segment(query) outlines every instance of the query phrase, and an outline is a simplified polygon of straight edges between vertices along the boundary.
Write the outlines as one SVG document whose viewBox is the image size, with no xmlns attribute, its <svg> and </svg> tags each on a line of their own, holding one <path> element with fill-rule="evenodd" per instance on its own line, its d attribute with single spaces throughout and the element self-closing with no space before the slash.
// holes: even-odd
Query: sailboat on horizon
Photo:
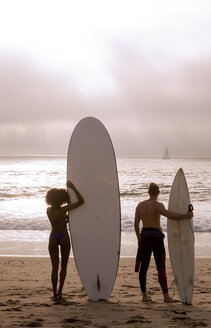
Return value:
<svg viewBox="0 0 211 328">
<path fill-rule="evenodd" d="M 163 156 L 163 159 L 169 159 L 170 158 L 169 155 L 168 149 L 166 146 L 165 148 Z"/>
</svg>

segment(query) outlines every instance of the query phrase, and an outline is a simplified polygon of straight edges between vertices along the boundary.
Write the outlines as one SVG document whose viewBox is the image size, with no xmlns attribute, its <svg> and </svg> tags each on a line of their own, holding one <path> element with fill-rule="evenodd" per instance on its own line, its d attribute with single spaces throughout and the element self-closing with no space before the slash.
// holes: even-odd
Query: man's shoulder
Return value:
<svg viewBox="0 0 211 328">
<path fill-rule="evenodd" d="M 137 208 L 142 207 L 148 204 L 150 204 L 152 206 L 163 207 L 164 205 L 163 203 L 156 200 L 152 200 L 154 201 L 147 199 L 145 200 L 144 200 L 138 203 Z"/>
<path fill-rule="evenodd" d="M 165 207 L 163 203 L 161 202 L 157 202 L 156 206 L 157 210 L 160 214 L 164 212 L 163 211 L 165 210 Z"/>
<path fill-rule="evenodd" d="M 158 201 L 159 200 L 153 200 L 149 202 L 149 204 L 150 208 L 156 211 L 157 212 L 159 212 L 163 210 L 164 206 L 164 205 L 163 203 Z"/>
<path fill-rule="evenodd" d="M 148 201 L 149 200 L 144 200 L 140 202 L 139 202 L 137 206 L 137 207 L 141 207 L 141 206 L 146 204 Z"/>
<path fill-rule="evenodd" d="M 156 201 L 159 206 L 164 206 L 164 204 L 162 202 Z"/>
</svg>

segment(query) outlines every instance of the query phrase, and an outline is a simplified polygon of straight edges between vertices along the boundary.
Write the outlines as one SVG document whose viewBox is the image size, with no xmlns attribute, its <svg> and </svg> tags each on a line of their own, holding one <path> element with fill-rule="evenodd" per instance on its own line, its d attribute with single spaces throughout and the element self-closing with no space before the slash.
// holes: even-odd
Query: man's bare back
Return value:
<svg viewBox="0 0 211 328">
<path fill-rule="evenodd" d="M 136 208 L 138 218 L 140 218 L 141 219 L 143 224 L 143 228 L 153 228 L 157 229 L 162 230 L 160 224 L 160 219 L 159 204 L 157 200 L 153 199 L 148 199 L 138 204 L 137 209 Z"/>
</svg>

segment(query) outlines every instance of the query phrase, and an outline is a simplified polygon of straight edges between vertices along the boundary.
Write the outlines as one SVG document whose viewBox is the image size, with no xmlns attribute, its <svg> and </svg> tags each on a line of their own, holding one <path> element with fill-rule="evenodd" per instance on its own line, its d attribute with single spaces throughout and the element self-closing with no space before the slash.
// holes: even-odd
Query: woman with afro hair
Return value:
<svg viewBox="0 0 211 328">
<path fill-rule="evenodd" d="M 71 204 L 68 192 L 64 189 L 58 189 L 54 188 L 49 190 L 46 195 L 46 203 L 51 206 L 47 207 L 47 215 L 50 222 L 52 230 L 49 239 L 49 243 L 48 247 L 52 265 L 52 271 L 51 278 L 53 290 L 53 297 L 54 301 L 58 301 L 62 300 L 62 291 L 66 275 L 68 259 L 69 257 L 71 244 L 70 243 L 70 238 L 67 229 L 67 221 L 68 223 L 67 214 L 68 212 L 78 207 L 84 203 L 84 199 L 71 181 L 67 181 L 67 187 L 72 189 L 75 193 L 77 197 L 77 201 Z M 58 292 L 57 289 L 58 278 L 59 260 L 59 247 L 60 245 L 61 257 L 61 263 L 60 280 Z"/>
</svg>

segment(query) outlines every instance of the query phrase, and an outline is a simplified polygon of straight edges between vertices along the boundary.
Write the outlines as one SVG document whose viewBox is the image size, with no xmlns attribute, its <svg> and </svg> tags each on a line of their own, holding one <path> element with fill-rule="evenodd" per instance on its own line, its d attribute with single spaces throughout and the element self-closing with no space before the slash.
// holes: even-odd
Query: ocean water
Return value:
<svg viewBox="0 0 211 328">
<path fill-rule="evenodd" d="M 47 254 L 47 245 L 50 228 L 49 222 L 46 216 L 46 207 L 45 198 L 46 192 L 52 187 L 65 188 L 66 182 L 66 156 L 36 156 L 34 157 L 0 157 L 0 245 L 1 247 L 0 254 L 6 255 L 11 254 L 28 255 L 30 254 L 43 255 Z M 161 192 L 159 198 L 167 208 L 170 189 L 175 175 L 178 169 L 182 167 L 185 173 L 190 193 L 191 201 L 194 207 L 194 231 L 200 234 L 201 241 L 204 236 L 211 232 L 211 191 L 210 187 L 211 179 L 211 157 L 206 158 L 171 158 L 167 160 L 160 158 L 117 158 L 117 165 L 118 171 L 121 202 L 122 222 L 122 245 L 125 250 L 130 248 L 131 244 L 136 243 L 133 226 L 135 209 L 138 203 L 148 197 L 147 190 L 149 182 L 155 182 L 159 184 Z M 165 233 L 167 224 L 166 218 L 162 217 L 161 224 Z M 206 241 L 211 243 L 210 239 L 206 237 Z"/>
</svg>

